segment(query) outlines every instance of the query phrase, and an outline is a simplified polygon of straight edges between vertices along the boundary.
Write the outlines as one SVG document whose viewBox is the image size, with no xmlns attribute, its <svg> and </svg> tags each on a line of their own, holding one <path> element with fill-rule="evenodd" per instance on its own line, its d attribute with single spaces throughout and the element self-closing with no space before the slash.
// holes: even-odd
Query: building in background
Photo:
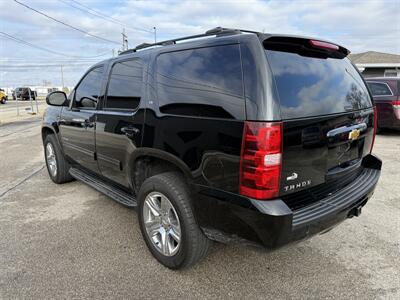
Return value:
<svg viewBox="0 0 400 300">
<path fill-rule="evenodd" d="M 30 86 L 30 88 L 36 92 L 39 98 L 40 97 L 46 97 L 47 94 L 51 92 L 56 91 L 62 90 L 62 87 L 60 86 Z"/>
<path fill-rule="evenodd" d="M 394 54 L 384 53 L 372 51 L 371 51 L 361 53 L 353 54 L 349 55 L 350 60 L 355 64 L 365 78 L 372 77 L 400 77 L 400 55 Z"/>
</svg>

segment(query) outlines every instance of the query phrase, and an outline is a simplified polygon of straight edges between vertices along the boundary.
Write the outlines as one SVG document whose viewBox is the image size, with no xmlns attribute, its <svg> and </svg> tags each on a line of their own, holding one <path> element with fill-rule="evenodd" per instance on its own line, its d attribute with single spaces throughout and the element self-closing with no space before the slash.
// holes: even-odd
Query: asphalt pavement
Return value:
<svg viewBox="0 0 400 300">
<path fill-rule="evenodd" d="M 140 233 L 136 212 L 122 206 L 80 182 L 57 185 L 50 180 L 44 166 L 39 117 L 28 120 L 0 126 L 0 299 L 109 298 L 166 298 L 203 299 L 215 298 L 330 299 L 400 299 L 400 133 L 387 132 L 377 137 L 374 151 L 384 162 L 382 175 L 374 196 L 363 210 L 361 217 L 349 219 L 328 233 L 274 252 L 269 253 L 251 248 L 219 244 L 214 244 L 209 255 L 195 267 L 184 271 L 171 271 L 158 264 L 148 251 Z"/>
</svg>

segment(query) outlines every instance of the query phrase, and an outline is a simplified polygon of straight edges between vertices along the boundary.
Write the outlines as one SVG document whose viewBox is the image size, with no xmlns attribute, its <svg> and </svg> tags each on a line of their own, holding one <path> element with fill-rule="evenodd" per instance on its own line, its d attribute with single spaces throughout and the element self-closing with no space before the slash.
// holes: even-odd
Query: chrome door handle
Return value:
<svg viewBox="0 0 400 300">
<path fill-rule="evenodd" d="M 75 118 L 74 119 L 73 117 L 72 122 L 77 123 L 78 123 L 83 127 L 87 128 L 88 127 L 93 127 L 93 122 L 90 122 L 89 119 Z"/>
<path fill-rule="evenodd" d="M 83 126 L 87 128 L 87 127 L 92 128 L 94 126 L 94 122 L 89 121 L 91 120 L 86 119 L 85 121 L 84 119 Z"/>
<path fill-rule="evenodd" d="M 81 124 L 85 122 L 85 119 L 79 118 L 74 118 L 73 117 L 72 122 L 77 123 L 81 123 Z"/>
<path fill-rule="evenodd" d="M 121 128 L 121 132 L 125 134 L 127 136 L 131 138 L 138 134 L 140 131 L 139 129 L 134 127 L 129 126 L 127 127 L 123 127 Z"/>
</svg>

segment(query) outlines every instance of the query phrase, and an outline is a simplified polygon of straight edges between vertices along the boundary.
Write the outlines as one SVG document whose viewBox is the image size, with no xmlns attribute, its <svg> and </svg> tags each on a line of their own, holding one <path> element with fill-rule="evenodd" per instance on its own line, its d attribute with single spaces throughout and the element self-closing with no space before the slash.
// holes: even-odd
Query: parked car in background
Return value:
<svg viewBox="0 0 400 300">
<path fill-rule="evenodd" d="M 273 249 L 326 231 L 348 218 L 360 215 L 362 208 L 371 198 L 380 175 L 381 161 L 371 153 L 375 136 L 375 115 L 372 100 L 365 83 L 347 57 L 349 51 L 338 45 L 305 37 L 268 34 L 231 29 L 215 28 L 203 34 L 157 43 L 159 47 L 143 44 L 122 53 L 117 57 L 100 62 L 89 69 L 68 97 L 61 91 L 50 93 L 46 99 L 49 106 L 43 118 L 42 137 L 49 176 L 56 183 L 66 183 L 74 178 L 84 182 L 126 206 L 137 207 L 143 238 L 155 258 L 169 268 L 178 269 L 192 265 L 206 254 L 211 240 L 258 245 Z"/>
<path fill-rule="evenodd" d="M 368 85 L 373 96 L 373 99 L 377 108 L 377 123 L 378 129 L 387 128 L 400 130 L 400 78 L 396 77 L 380 77 L 378 78 L 369 78 L 365 79 Z"/>
<path fill-rule="evenodd" d="M 5 104 L 8 99 L 8 97 L 4 90 L 2 89 L 0 89 L 0 102 L 1 104 Z"/>
<path fill-rule="evenodd" d="M 25 100 L 29 100 L 31 96 L 32 101 L 33 100 L 35 100 L 37 95 L 35 91 L 32 90 L 28 87 L 17 87 L 13 93 L 13 98 L 15 101 L 17 96 L 19 98 L 17 99 Z"/>
</svg>

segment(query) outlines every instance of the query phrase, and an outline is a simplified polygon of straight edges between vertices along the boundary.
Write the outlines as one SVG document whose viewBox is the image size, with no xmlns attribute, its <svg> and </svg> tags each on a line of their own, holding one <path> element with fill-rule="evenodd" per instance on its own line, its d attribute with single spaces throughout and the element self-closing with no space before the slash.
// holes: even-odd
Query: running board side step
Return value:
<svg viewBox="0 0 400 300">
<path fill-rule="evenodd" d="M 70 168 L 69 172 L 71 176 L 78 180 L 83 182 L 100 192 L 106 195 L 121 204 L 127 207 L 137 207 L 137 202 L 135 197 L 115 187 L 110 186 L 94 176 L 87 173 L 76 168 Z"/>
</svg>

